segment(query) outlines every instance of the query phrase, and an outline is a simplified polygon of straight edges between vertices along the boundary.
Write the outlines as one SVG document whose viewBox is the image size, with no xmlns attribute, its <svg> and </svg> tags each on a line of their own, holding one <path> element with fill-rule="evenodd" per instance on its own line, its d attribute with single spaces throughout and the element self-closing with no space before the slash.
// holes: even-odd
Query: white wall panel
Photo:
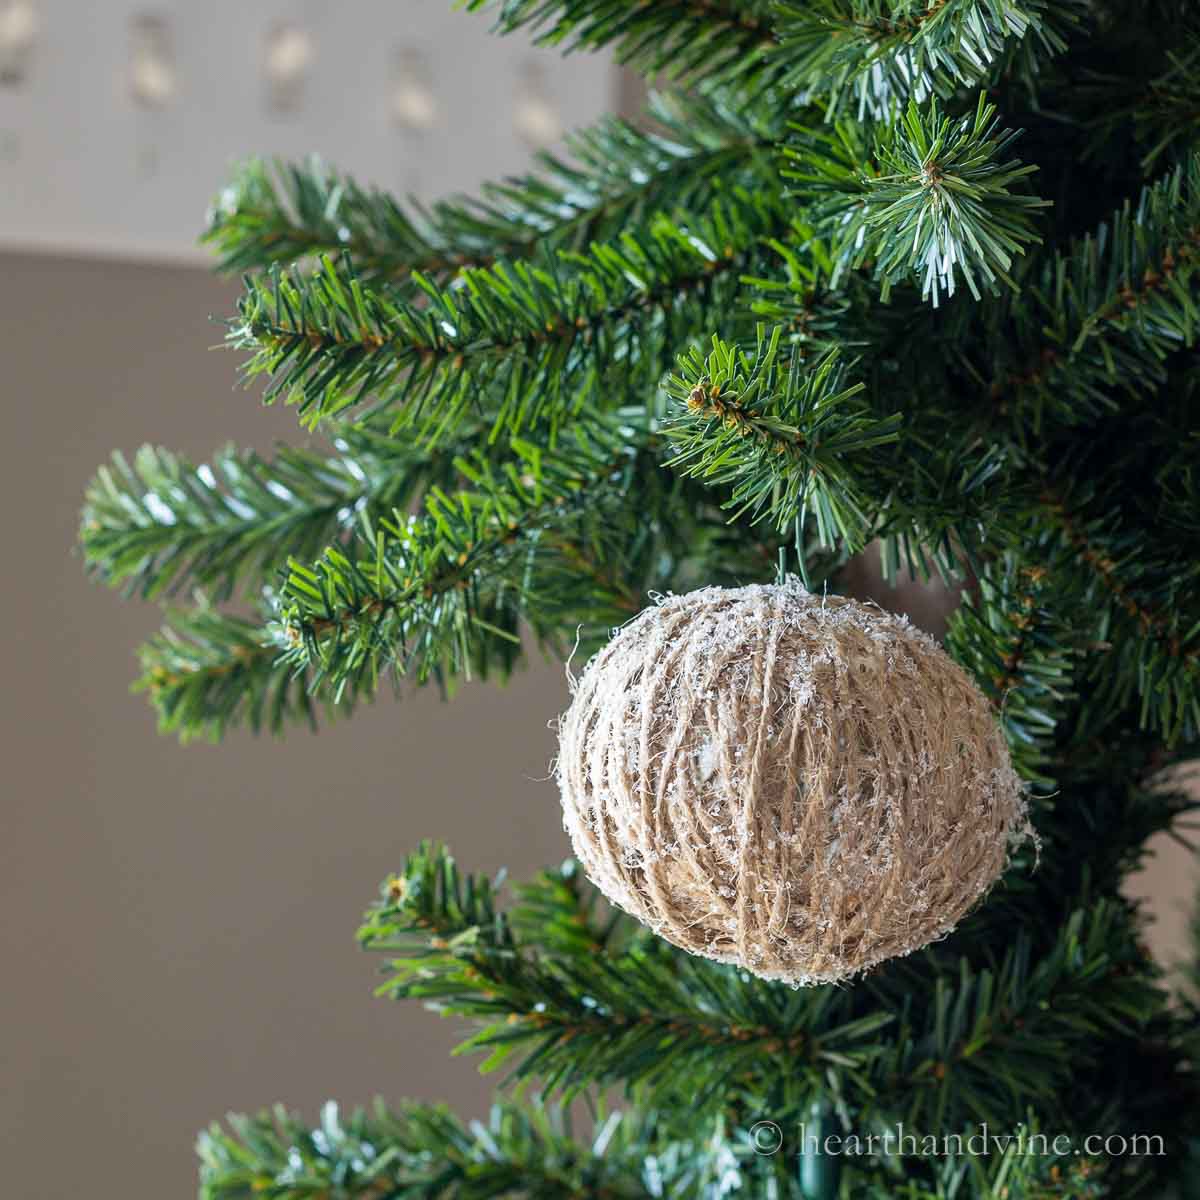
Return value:
<svg viewBox="0 0 1200 1200">
<path fill-rule="evenodd" d="M 207 203 L 218 189 L 232 160 L 252 153 L 297 157 L 312 152 L 376 185 L 429 198 L 517 170 L 529 160 L 530 144 L 518 132 L 521 104 L 539 96 L 562 129 L 579 126 L 611 106 L 616 74 L 603 58 L 534 49 L 528 38 L 492 36 L 489 15 L 457 12 L 449 0 L 175 0 L 139 4 L 118 0 L 20 0 L 32 6 L 37 31 L 13 78 L 0 56 L 0 246 L 187 261 L 202 256 L 195 246 Z M 289 109 L 274 106 L 264 68 L 268 35 L 283 22 L 307 32 L 314 53 Z M 140 18 L 156 20 L 170 49 L 170 96 L 157 108 L 137 103 L 130 66 Z M 396 119 L 393 100 L 402 55 L 415 53 L 423 61 L 437 119 L 430 129 L 415 132 Z M 0 0 L 0 37 L 3 33 L 12 0 Z M 526 108 L 524 127 L 540 123 Z"/>
</svg>

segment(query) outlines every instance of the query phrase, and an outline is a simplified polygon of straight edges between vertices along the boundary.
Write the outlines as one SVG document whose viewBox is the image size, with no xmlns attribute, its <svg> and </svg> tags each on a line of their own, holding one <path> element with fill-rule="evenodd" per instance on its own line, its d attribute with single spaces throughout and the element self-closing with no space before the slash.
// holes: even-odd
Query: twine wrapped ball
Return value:
<svg viewBox="0 0 1200 1200">
<path fill-rule="evenodd" d="M 1011 846 L 1030 834 L 1022 788 L 990 706 L 966 673 L 907 619 L 846 598 L 816 596 L 791 580 L 780 585 L 706 589 L 663 599 L 624 626 L 584 669 L 561 723 L 557 771 L 566 828 L 587 875 L 610 900 L 682 949 L 796 985 L 842 980 L 891 957 L 910 953 L 949 932 L 1005 868 Z"/>
</svg>

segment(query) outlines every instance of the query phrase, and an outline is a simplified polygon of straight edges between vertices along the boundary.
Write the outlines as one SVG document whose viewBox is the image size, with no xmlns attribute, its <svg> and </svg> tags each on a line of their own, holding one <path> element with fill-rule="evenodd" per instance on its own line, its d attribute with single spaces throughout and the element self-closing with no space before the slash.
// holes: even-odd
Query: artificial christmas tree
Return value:
<svg viewBox="0 0 1200 1200">
<path fill-rule="evenodd" d="M 1171 993 L 1140 939 L 1142 915 L 1119 891 L 1148 838 L 1191 808 L 1168 769 L 1195 750 L 1200 719 L 1197 497 L 1200 177 L 1194 77 L 1200 34 L 1189 0 L 469 0 L 505 31 L 528 27 L 567 49 L 605 49 L 672 86 L 652 99 L 644 128 L 613 119 L 572 139 L 569 159 L 542 158 L 539 173 L 485 187 L 481 199 L 407 208 L 320 165 L 247 164 L 217 200 L 207 237 L 225 267 L 247 272 L 230 340 L 330 451 L 221 452 L 206 466 L 149 447 L 102 470 L 88 493 L 81 541 L 97 576 L 154 598 L 188 597 L 143 651 L 143 680 L 166 731 L 215 737 L 236 723 L 275 731 L 368 701 L 386 679 L 406 686 L 510 672 L 526 644 L 595 650 L 657 594 L 802 579 L 810 592 L 835 594 L 844 564 L 876 539 L 890 571 L 935 572 L 967 586 L 945 642 L 1002 729 L 1035 830 L 989 895 L 946 937 L 846 984 L 794 988 L 681 951 L 602 903 L 572 864 L 498 897 L 485 877 L 463 877 L 443 846 L 423 844 L 385 885 L 359 936 L 389 956 L 387 991 L 471 1020 L 471 1046 L 525 1082 L 482 1129 L 428 1105 L 305 1124 L 283 1112 L 235 1122 L 202 1138 L 202 1194 L 208 1197 L 907 1197 L 1126 1197 L 1200 1194 L 1190 1137 L 1200 1105 L 1200 1010 Z M 910 774 L 951 771 L 944 761 L 901 755 L 887 766 L 888 795 L 846 787 L 841 813 L 873 804 L 921 820 Z M 889 750 L 886 706 L 862 704 L 850 738 Z M 870 871 L 918 870 L 891 815 L 893 837 Z M 761 862 L 732 856 L 732 886 L 750 912 Z M 854 901 L 858 936 L 886 911 L 877 895 Z M 840 852 L 832 823 L 805 852 L 819 865 Z M 594 1103 L 587 1133 L 573 1131 L 568 1101 Z M 803 819 L 810 790 L 799 787 L 786 819 Z M 957 790 L 940 816 L 960 836 Z M 990 731 L 955 752 L 978 754 Z"/>
</svg>

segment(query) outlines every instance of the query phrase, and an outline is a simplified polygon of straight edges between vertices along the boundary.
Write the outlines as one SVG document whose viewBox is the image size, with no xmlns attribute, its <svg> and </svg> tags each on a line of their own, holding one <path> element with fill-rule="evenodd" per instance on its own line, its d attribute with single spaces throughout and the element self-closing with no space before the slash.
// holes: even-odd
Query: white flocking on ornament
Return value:
<svg viewBox="0 0 1200 1200">
<path fill-rule="evenodd" d="M 732 589 L 713 587 L 664 599 L 623 626 L 585 668 L 559 726 L 558 779 L 567 830 L 586 873 L 611 901 L 684 950 L 745 968 L 762 977 L 804 984 L 843 980 L 888 958 L 912 952 L 947 933 L 1000 875 L 1014 846 L 1030 835 L 1024 792 L 994 715 L 976 685 L 933 639 L 901 617 L 847 598 L 816 596 L 792 581 Z"/>
</svg>

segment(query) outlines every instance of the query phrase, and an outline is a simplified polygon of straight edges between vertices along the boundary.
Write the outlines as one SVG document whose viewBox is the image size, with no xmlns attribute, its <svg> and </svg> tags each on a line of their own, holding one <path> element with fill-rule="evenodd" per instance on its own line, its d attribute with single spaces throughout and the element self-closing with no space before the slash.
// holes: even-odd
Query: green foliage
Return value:
<svg viewBox="0 0 1200 1200">
<path fill-rule="evenodd" d="M 372 687 L 385 667 L 424 680 L 488 675 L 496 666 L 507 673 L 520 653 L 520 620 L 527 620 L 538 640 L 552 639 L 559 630 L 582 623 L 609 625 L 636 610 L 639 603 L 616 569 L 626 537 L 637 535 L 619 520 L 623 498 L 638 476 L 637 453 L 626 445 L 620 427 L 596 424 L 573 429 L 570 443 L 547 457 L 537 445 L 513 439 L 514 460 L 496 465 L 480 453 L 455 463 L 472 488 L 452 495 L 434 487 L 427 493 L 421 518 L 398 512 L 374 525 L 364 520 L 359 538 L 344 548 L 329 548 L 312 567 L 292 560 L 281 591 L 281 616 L 294 664 L 315 668 L 317 679 Z"/>
<path fill-rule="evenodd" d="M 380 1103 L 370 1112 L 356 1110 L 345 1120 L 332 1102 L 324 1107 L 319 1125 L 309 1128 L 299 1116 L 280 1107 L 253 1117 L 231 1115 L 227 1130 L 216 1124 L 200 1137 L 201 1200 L 291 1200 L 420 1197 L 424 1200 L 482 1200 L 505 1197 L 533 1200 L 569 1200 L 584 1195 L 631 1200 L 667 1195 L 682 1198 L 704 1183 L 705 1161 L 696 1154 L 688 1157 L 656 1135 L 654 1120 L 616 1113 L 601 1121 L 587 1146 L 578 1141 L 569 1114 L 556 1109 L 496 1105 L 487 1123 L 465 1124 L 443 1106 L 408 1104 L 393 1114 Z"/>
<path fill-rule="evenodd" d="M 844 1129 L 944 1131 L 982 1122 L 1010 1131 L 1033 1105 L 1067 1134 L 1092 1130 L 1109 1098 L 1098 1088 L 1094 1108 L 1071 1097 L 1085 1048 L 1103 1040 L 1109 1048 L 1109 1090 L 1145 1091 L 1138 1077 L 1120 1083 L 1118 1062 L 1141 1053 L 1165 1016 L 1166 996 L 1145 960 L 1126 906 L 1105 900 L 1069 914 L 1060 930 L 1008 932 L 1008 947 L 973 963 L 970 948 L 988 945 L 984 930 L 968 928 L 945 946 L 893 964 L 854 989 L 792 989 L 676 952 L 623 918 L 606 921 L 572 867 L 544 875 L 507 910 L 499 907 L 496 886 L 482 877 L 463 876 L 442 846 L 424 844 L 383 887 L 359 934 L 364 946 L 389 955 L 384 995 L 419 999 L 441 1013 L 468 1018 L 476 1028 L 460 1050 L 488 1053 L 485 1069 L 510 1065 L 513 1079 L 570 1096 L 584 1089 L 622 1084 L 642 1108 L 668 1111 L 683 1103 L 691 1127 L 746 1097 L 757 1116 L 763 1103 L 785 1129 L 816 1100 L 830 1099 Z M 1134 1178 L 1120 1165 L 1113 1174 Z"/>
<path fill-rule="evenodd" d="M 139 650 L 142 672 L 136 687 L 149 693 L 157 712 L 161 731 L 178 733 L 183 741 L 202 736 L 217 741 L 230 726 L 246 723 L 255 733 L 264 728 L 278 732 L 285 723 L 300 719 L 315 727 L 317 699 L 306 674 L 294 672 L 283 660 L 283 648 L 276 643 L 269 626 L 262 622 L 218 612 L 201 597 L 193 608 L 168 610 L 166 625 Z M 341 698 L 345 712 L 350 709 L 353 696 L 348 690 Z"/>
<path fill-rule="evenodd" d="M 1072 695 L 1072 673 L 1079 642 L 1067 622 L 1044 603 L 1052 590 L 1047 565 L 1026 566 L 1011 553 L 991 565 L 978 579 L 978 600 L 965 599 L 953 617 L 947 632 L 947 646 L 958 662 L 968 668 L 997 711 L 1016 769 L 1028 780 L 1048 789 L 1054 780 L 1045 773 L 1052 752 L 1056 727 Z"/>
<path fill-rule="evenodd" d="M 1056 914 L 1064 896 L 1111 894 L 1119 891 L 1124 876 L 1148 864 L 1147 840 L 1187 822 L 1197 809 L 1197 801 L 1159 772 L 1166 764 L 1156 742 L 1142 737 L 1116 739 L 1111 718 L 1104 729 L 1081 727 L 1071 731 L 1079 740 L 1060 732 L 1053 763 L 1060 786 L 1059 791 L 1040 794 L 1035 798 L 1035 822 L 1042 842 L 1036 871 L 1027 882 L 1038 893 L 1046 909 Z"/>
<path fill-rule="evenodd" d="M 201 1200 L 307 1200 L 316 1195 L 338 1200 L 408 1196 L 451 1200 L 576 1200 L 581 1196 L 618 1200 L 687 1200 L 699 1196 L 725 1196 L 740 1188 L 781 1200 L 806 1200 L 813 1195 L 786 1158 L 755 1157 L 749 1141 L 727 1135 L 717 1123 L 706 1139 L 699 1130 L 674 1124 L 666 1113 L 613 1113 L 603 1117 L 590 1137 L 574 1130 L 569 1113 L 557 1107 L 499 1104 L 485 1122 L 463 1123 L 442 1106 L 409 1104 L 392 1113 L 380 1101 L 371 1111 L 355 1110 L 346 1118 L 329 1102 L 314 1126 L 279 1106 L 251 1117 L 231 1114 L 225 1127 L 215 1124 L 200 1137 Z M 993 1156 L 950 1157 L 922 1164 L 924 1180 L 903 1180 L 895 1165 L 869 1165 L 853 1173 L 855 1200 L 950 1200 L 967 1195 L 1023 1200 L 1089 1200 L 1118 1195 L 1106 1185 L 1107 1165 L 1101 1160 L 1054 1153 L 1024 1153 L 1014 1144 Z M 1025 1136 L 1052 1142 L 1034 1123 Z M 959 1135 L 965 1144 L 978 1130 L 969 1127 Z"/>
<path fill-rule="evenodd" d="M 1092 652 L 1086 671 L 1088 705 L 1101 709 L 1122 709 L 1134 701 L 1139 724 L 1159 734 L 1169 746 L 1182 738 L 1194 743 L 1200 727 L 1200 612 L 1191 597 L 1200 573 L 1200 563 L 1193 559 L 1180 563 L 1173 546 L 1148 547 L 1124 519 L 1119 508 L 1106 506 L 1086 483 L 1075 483 L 1070 495 L 1051 487 L 1046 496 L 1048 513 L 1059 529 L 1061 542 L 1073 551 L 1074 572 L 1066 582 L 1074 586 Z"/>
<path fill-rule="evenodd" d="M 213 203 L 204 240 L 217 252 L 223 269 L 244 271 L 321 255 L 347 254 L 362 281 L 403 280 L 415 272 L 444 283 L 466 266 L 488 266 L 496 260 L 531 256 L 541 247 L 584 252 L 593 242 L 616 239 L 627 226 L 645 223 L 660 212 L 696 211 L 707 207 L 722 188 L 771 178 L 769 148 L 782 130 L 780 118 L 740 105 L 736 92 L 728 97 L 673 94 L 652 94 L 647 109 L 658 130 L 649 132 L 618 118 L 605 118 L 593 127 L 567 136 L 565 156 L 539 151 L 534 172 L 482 185 L 479 195 L 404 206 L 387 193 L 362 186 L 314 157 L 298 165 L 252 159 L 242 164 Z"/>
<path fill-rule="evenodd" d="M 1197 129 L 1196 113 L 1200 108 L 1200 85 L 1197 80 L 1197 72 L 1200 67 L 1200 45 L 1195 44 L 1200 28 L 1193 24 L 1184 46 L 1170 48 L 1167 53 L 1167 64 L 1160 74 L 1150 81 L 1143 96 L 1123 114 L 1133 119 L 1136 137 L 1145 148 L 1141 162 L 1144 170 L 1150 170 L 1171 151 L 1186 151 L 1195 148 Z"/>
<path fill-rule="evenodd" d="M 485 1071 L 520 1055 L 514 1078 L 537 1078 L 541 1087 L 572 1095 L 593 1084 L 639 1085 L 641 1095 L 675 1096 L 684 1069 L 693 1107 L 716 1104 L 733 1081 L 746 1082 L 778 1070 L 781 1051 L 796 1051 L 789 1068 L 815 1085 L 826 1070 L 855 1075 L 871 1060 L 860 1045 L 891 1018 L 882 1013 L 860 1020 L 845 1020 L 846 1007 L 831 990 L 818 994 L 755 986 L 749 976 L 677 953 L 664 954 L 661 942 L 604 938 L 589 918 L 592 904 L 577 887 L 564 887 L 557 897 L 551 931 L 572 923 L 589 930 L 586 954 L 562 956 L 561 935 L 539 928 L 553 902 L 544 885 L 531 908 L 517 907 L 511 919 L 496 907 L 494 887 L 485 879 L 462 876 L 443 846 L 423 845 L 383 887 L 381 901 L 367 916 L 358 936 L 365 947 L 389 954 L 389 980 L 380 991 L 398 998 L 417 998 L 447 1014 L 472 1017 L 480 1027 L 461 1049 L 489 1051 Z"/>
<path fill-rule="evenodd" d="M 632 410 L 584 424 L 550 444 L 514 438 L 480 450 L 478 432 L 461 442 L 426 448 L 360 427 L 336 431 L 337 458 L 287 451 L 268 461 L 226 451 L 214 461 L 218 474 L 156 451 L 139 455 L 139 468 L 92 487 L 106 502 L 88 505 L 82 537 L 102 576 L 159 595 L 185 585 L 209 584 L 228 594 L 235 580 L 273 579 L 257 595 L 257 621 L 212 609 L 210 592 L 199 593 L 195 609 L 173 608 L 162 631 L 140 649 L 144 672 L 138 686 L 152 696 L 164 730 L 211 738 L 240 723 L 278 733 L 295 719 L 315 724 L 318 707 L 349 706 L 356 696 L 373 696 L 383 680 L 435 681 L 450 691 L 460 676 L 507 675 L 522 659 L 522 625 L 559 653 L 578 641 L 586 654 L 638 609 L 648 589 L 688 589 L 715 578 L 733 580 L 772 571 L 783 543 L 744 524 L 729 524 L 701 491 L 661 468 L 668 446 L 643 411 Z M 839 559 L 806 541 L 799 548 L 817 581 L 826 578 Z M 326 547 L 308 564 L 285 556 L 295 531 L 308 531 L 311 545 Z M 244 505 L 261 500 L 280 509 L 274 521 L 247 521 Z M 651 519 L 634 501 L 651 502 Z"/>
<path fill-rule="evenodd" d="M 401 472 L 402 453 L 382 460 L 369 452 L 325 458 L 304 450 L 281 447 L 272 460 L 228 446 L 199 468 L 167 450 L 143 445 L 131 464 L 116 452 L 110 466 L 102 467 L 88 490 L 79 537 L 89 566 L 110 585 L 128 585 L 150 599 L 176 591 L 185 583 L 199 584 L 225 599 L 238 577 L 254 577 L 284 561 L 289 554 L 315 556 L 359 513 L 375 514 L 403 504 L 416 472 Z"/>
<path fill-rule="evenodd" d="M 360 936 L 389 957 L 383 993 L 419 999 L 469 1027 L 465 1044 L 526 1094 L 471 1128 L 425 1105 L 308 1126 L 284 1112 L 236 1121 L 202 1140 L 205 1197 L 766 1197 L 770 1200 L 1184 1199 L 1192 1184 L 1200 1017 L 1193 1002 L 1170 1003 L 1121 882 L 1145 857 L 1145 842 L 1197 809 L 1162 776 L 1200 746 L 1200 363 L 1200 154 L 1196 149 L 1196 16 L 1181 0 L 468 0 L 461 5 L 562 49 L 602 50 L 685 86 L 650 100 L 651 127 L 608 118 L 475 197 L 406 205 L 320 164 L 244 163 L 214 206 L 206 238 L 225 268 L 250 273 L 229 341 L 328 448 L 218 452 L 204 465 L 150 446 L 101 468 L 88 491 L 79 535 L 88 569 L 103 582 L 152 599 L 189 598 L 142 649 L 142 680 L 164 728 L 185 738 L 313 723 L 393 686 L 508 675 L 530 646 L 586 655 L 657 592 L 769 580 L 794 559 L 811 587 L 839 588 L 838 570 L 865 542 L 879 540 L 887 574 L 938 572 L 964 595 L 945 644 L 990 700 L 1029 791 L 1039 849 L 1017 849 L 1007 875 L 947 939 L 846 987 L 793 990 L 679 952 L 603 902 L 570 863 L 512 891 L 460 872 L 442 847 L 424 844 L 387 883 Z M 1167 1139 L 1167 1156 L 910 1158 L 872 1153 L 818 1173 L 811 1159 L 756 1155 L 750 1128 L 766 1115 L 785 1130 L 811 1118 L 840 1133 L 1030 1128 L 1066 1133 L 1153 1131 Z M 581 1134 L 557 1105 L 565 1097 L 594 1106 L 615 1088 L 631 1110 Z"/>
<path fill-rule="evenodd" d="M 1079 66 L 1055 85 L 1051 101 L 1084 121 L 1088 134 L 1084 152 L 1099 168 L 1119 169 L 1127 156 L 1143 175 L 1183 156 L 1196 145 L 1197 88 L 1195 71 L 1199 30 L 1194 5 L 1169 2 L 1129 6 L 1126 0 L 1106 0 L 1099 14 L 1097 36 L 1079 55 Z"/>
<path fill-rule="evenodd" d="M 1050 424 L 1086 423 L 1119 408 L 1124 399 L 1141 400 L 1165 381 L 1168 355 L 1196 343 L 1198 310 L 1196 230 L 1200 221 L 1200 155 L 1193 153 L 1134 199 L 1125 201 L 1107 222 L 1022 273 L 1020 294 L 1005 299 L 1003 307 L 981 317 L 983 337 L 965 337 L 970 386 L 985 393 L 996 416 L 1008 418 L 1037 436 Z"/>
<path fill-rule="evenodd" d="M 679 373 L 668 380 L 667 391 L 679 403 L 679 415 L 667 431 L 677 450 L 671 464 L 714 485 L 734 484 L 727 507 L 757 517 L 769 517 L 781 531 L 802 528 L 811 512 L 821 541 L 828 546 L 843 538 L 852 550 L 861 549 L 872 523 L 855 467 L 855 457 L 899 438 L 900 417 L 875 419 L 858 398 L 864 384 L 847 385 L 834 350 L 809 367 L 796 352 L 784 366 L 779 363 L 780 326 L 768 336 L 760 327 L 756 352 L 752 357 L 716 338 L 707 357 L 695 348 L 679 360 Z"/>
<path fill-rule="evenodd" d="M 828 111 L 843 109 L 881 114 L 897 99 L 945 96 L 1006 73 L 1032 86 L 1041 63 L 1065 50 L 1068 36 L 1076 31 L 1090 7 L 1082 0 L 946 0 L 931 6 L 923 0 L 660 0 L 650 4 L 637 0 L 461 0 L 466 9 L 494 12 L 497 32 L 536 29 L 539 43 L 568 50 L 613 48 L 618 60 L 650 75 L 720 86 L 740 84 L 768 105 L 781 96 L 813 98 Z"/>
<path fill-rule="evenodd" d="M 771 7 L 767 0 L 657 0 L 652 5 L 635 0 L 456 0 L 467 11 L 489 11 L 495 14 L 494 30 L 505 34 L 528 28 L 535 29 L 537 44 L 571 50 L 612 48 L 616 60 L 650 74 L 675 79 L 683 75 L 701 75 L 714 82 L 758 77 L 778 45 L 769 20 Z"/>
<path fill-rule="evenodd" d="M 826 110 L 885 116 L 895 102 L 921 101 L 933 94 L 949 100 L 962 86 L 973 87 L 997 76 L 1002 69 L 1031 81 L 1040 61 L 1066 50 L 1066 39 L 1087 9 L 1079 0 L 1051 4 L 1041 0 L 946 0 L 932 5 L 922 0 L 812 0 L 801 3 L 787 1 L 776 6 L 788 84 L 820 95 Z"/>
<path fill-rule="evenodd" d="M 819 338 L 781 341 L 782 327 L 776 327 L 768 338 L 761 327 L 753 356 L 716 338 L 708 356 L 693 347 L 664 387 L 675 402 L 675 416 L 665 429 L 675 451 L 668 465 L 731 492 L 723 506 L 753 521 L 769 518 L 782 534 L 795 533 L 798 566 L 804 572 L 803 530 L 813 530 L 816 544 L 857 553 L 871 537 L 883 538 L 891 575 L 904 564 L 912 574 L 927 574 L 931 558 L 948 577 L 974 558 L 970 548 L 985 520 L 994 539 L 1005 534 L 1023 497 L 1003 476 L 1005 454 L 998 447 L 981 445 L 973 432 L 959 439 L 948 430 L 925 431 L 899 413 L 880 414 L 869 406 L 862 381 L 849 385 L 837 346 L 823 350 Z M 929 448 L 928 458 L 898 459 L 893 447 L 902 440 Z M 784 345 L 791 353 L 781 362 Z"/>
<path fill-rule="evenodd" d="M 361 285 L 349 264 L 326 259 L 317 273 L 275 272 L 268 278 L 249 278 L 230 342 L 253 351 L 246 374 L 269 376 L 267 399 L 287 395 L 310 425 L 367 401 L 392 409 L 394 431 L 411 425 L 432 441 L 469 415 L 483 410 L 493 417 L 494 429 L 515 432 L 541 421 L 554 425 L 591 407 L 607 407 L 657 380 L 664 352 L 693 322 L 714 311 L 728 292 L 721 287 L 782 220 L 778 206 L 741 191 L 718 201 L 706 215 L 684 227 L 665 217 L 580 255 L 562 253 L 532 261 L 463 271 L 455 288 L 441 288 L 415 273 L 412 281 L 423 291 L 423 303 Z"/>
<path fill-rule="evenodd" d="M 826 135 L 803 132 L 799 143 L 788 148 L 785 175 L 797 182 L 797 195 L 817 201 L 818 226 L 832 239 L 837 263 L 832 284 L 844 272 L 870 263 L 886 299 L 895 283 L 914 277 L 936 307 L 942 294 L 954 296 L 956 277 L 961 274 L 975 300 L 1002 282 L 1011 285 L 1012 260 L 1038 239 L 1032 215 L 1048 203 L 1015 187 L 1038 168 L 1005 156 L 1018 133 L 1001 129 L 996 108 L 982 94 L 972 116 L 948 116 L 935 101 L 923 109 L 912 100 L 901 117 L 881 125 L 870 161 L 864 160 L 860 129 L 843 122 Z"/>
</svg>

